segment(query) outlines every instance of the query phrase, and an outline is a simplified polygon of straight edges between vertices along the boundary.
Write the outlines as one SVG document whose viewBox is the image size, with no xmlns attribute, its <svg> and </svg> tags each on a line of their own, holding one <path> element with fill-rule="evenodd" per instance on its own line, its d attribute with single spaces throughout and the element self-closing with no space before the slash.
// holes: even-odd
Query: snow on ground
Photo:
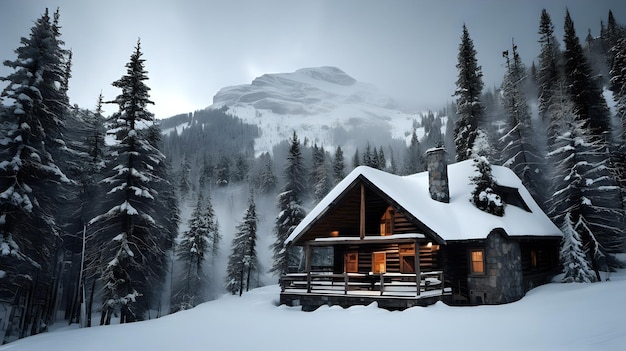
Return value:
<svg viewBox="0 0 626 351">
<path fill-rule="evenodd" d="M 338 307 L 322 307 L 313 312 L 302 312 L 298 307 L 276 306 L 280 289 L 274 285 L 253 290 L 242 297 L 226 295 L 219 299 L 201 305 L 191 310 L 153 320 L 129 324 L 68 330 L 59 330 L 27 338 L 0 347 L 0 350 L 96 351 L 125 350 L 379 350 L 391 348 L 401 350 L 433 349 L 442 350 L 626 350 L 626 301 L 623 296 L 626 289 L 626 269 L 610 275 L 611 281 L 591 284 L 569 284 L 553 283 L 533 289 L 519 302 L 498 306 L 450 307 L 440 303 L 427 307 L 414 307 L 401 312 L 392 312 L 378 308 L 374 305 L 353 307 L 346 309 Z"/>
</svg>

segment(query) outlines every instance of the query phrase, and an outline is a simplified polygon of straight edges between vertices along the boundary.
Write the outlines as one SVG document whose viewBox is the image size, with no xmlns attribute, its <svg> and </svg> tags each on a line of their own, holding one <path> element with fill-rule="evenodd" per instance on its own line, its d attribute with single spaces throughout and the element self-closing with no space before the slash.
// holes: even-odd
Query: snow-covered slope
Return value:
<svg viewBox="0 0 626 351">
<path fill-rule="evenodd" d="M 149 321 L 130 324 L 51 332 L 23 339 L 0 347 L 0 350 L 20 351 L 25 350 L 101 351 L 122 350 L 297 350 L 383 350 L 387 349 L 412 350 L 626 350 L 626 331 L 624 324 L 626 304 L 622 294 L 626 289 L 626 269 L 612 274 L 611 281 L 589 284 L 572 283 L 568 284 L 554 283 L 535 288 L 518 302 L 498 306 L 450 307 L 440 302 L 430 307 L 414 307 L 401 312 L 391 312 L 371 306 L 356 306 L 346 309 L 337 306 L 320 308 L 313 312 L 303 312 L 297 307 L 275 306 L 280 291 L 277 285 L 256 289 L 241 296 L 228 296 L 200 305 L 193 309 Z"/>
<path fill-rule="evenodd" d="M 358 145 L 370 141 L 374 142 L 392 138 L 405 139 L 412 130 L 412 122 L 419 116 L 401 111 L 391 98 L 380 93 L 374 86 L 359 82 L 338 68 L 332 67 L 303 68 L 291 73 L 266 74 L 253 80 L 252 84 L 247 84 L 223 88 L 214 96 L 212 108 L 216 109 L 227 107 L 230 114 L 238 117 L 247 123 L 258 125 L 261 130 L 261 136 L 254 142 L 257 153 L 271 150 L 273 145 L 289 138 L 295 129 L 301 141 L 307 139 L 329 148 L 338 145 Z"/>
</svg>

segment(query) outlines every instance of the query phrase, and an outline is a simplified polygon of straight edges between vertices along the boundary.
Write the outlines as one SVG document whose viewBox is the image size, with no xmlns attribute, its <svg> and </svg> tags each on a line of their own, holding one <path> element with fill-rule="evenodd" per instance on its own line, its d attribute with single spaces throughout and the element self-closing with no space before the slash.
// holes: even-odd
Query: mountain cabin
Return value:
<svg viewBox="0 0 626 351">
<path fill-rule="evenodd" d="M 496 191 L 506 204 L 503 217 L 493 215 L 476 208 L 470 200 L 473 187 L 469 178 L 477 174 L 472 159 L 447 166 L 445 149 L 433 148 L 426 152 L 428 171 L 408 176 L 398 176 L 364 166 L 357 167 L 330 192 L 301 222 L 285 242 L 291 252 L 294 246 L 302 248 L 303 258 L 301 267 L 290 267 L 289 272 L 281 277 L 280 303 L 292 306 L 302 306 L 302 310 L 313 310 L 322 305 L 365 305 L 375 302 L 382 308 L 400 310 L 414 306 L 425 306 L 441 300 L 449 304 L 500 304 L 520 300 L 529 289 L 549 281 L 560 269 L 558 251 L 562 234 L 541 209 L 515 174 L 506 167 L 492 166 L 492 174 L 497 183 Z"/>
</svg>

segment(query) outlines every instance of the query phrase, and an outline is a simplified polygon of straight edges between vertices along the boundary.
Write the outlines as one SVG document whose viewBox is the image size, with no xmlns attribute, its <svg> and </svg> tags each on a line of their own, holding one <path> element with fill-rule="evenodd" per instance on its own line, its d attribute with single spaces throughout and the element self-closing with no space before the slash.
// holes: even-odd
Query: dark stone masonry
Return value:
<svg viewBox="0 0 626 351">
<path fill-rule="evenodd" d="M 520 246 L 518 241 L 514 240 L 509 240 L 502 230 L 496 230 L 490 233 L 485 241 L 485 273 L 481 275 L 477 274 L 468 276 L 468 287 L 470 291 L 470 297 L 471 303 L 478 304 L 494 304 L 507 303 L 519 300 L 524 296 L 522 267 Z"/>
<path fill-rule="evenodd" d="M 446 157 L 447 157 L 445 149 L 441 147 L 436 148 L 432 148 L 426 151 L 428 176 L 429 176 L 429 191 L 432 199 L 442 202 L 448 203 L 450 199 L 449 192 L 449 186 L 447 161 Z"/>
</svg>

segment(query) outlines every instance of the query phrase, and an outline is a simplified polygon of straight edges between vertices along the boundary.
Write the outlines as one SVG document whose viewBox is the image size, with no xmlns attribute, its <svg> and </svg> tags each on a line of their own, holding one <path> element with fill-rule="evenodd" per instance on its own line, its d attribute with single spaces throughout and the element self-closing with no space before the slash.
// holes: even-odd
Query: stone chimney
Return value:
<svg viewBox="0 0 626 351">
<path fill-rule="evenodd" d="M 449 203 L 450 196 L 449 193 L 449 184 L 447 170 L 447 155 L 444 147 L 435 147 L 426 151 L 427 165 L 429 180 L 429 191 L 432 199 L 440 202 Z"/>
</svg>

